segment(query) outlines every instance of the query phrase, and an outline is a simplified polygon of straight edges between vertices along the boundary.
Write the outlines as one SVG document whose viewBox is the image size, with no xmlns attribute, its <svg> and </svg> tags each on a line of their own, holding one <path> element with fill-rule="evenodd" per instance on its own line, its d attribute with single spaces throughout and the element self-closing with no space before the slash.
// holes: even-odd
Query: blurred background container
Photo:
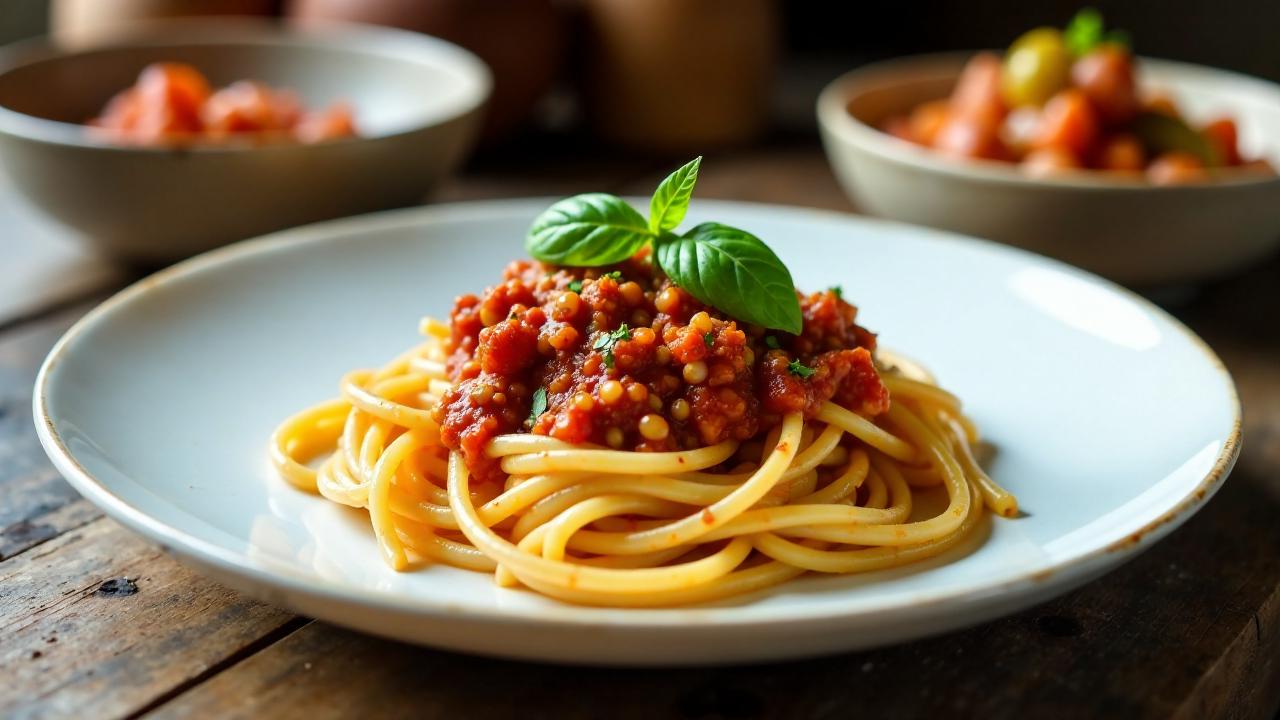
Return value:
<svg viewBox="0 0 1280 720">
<path fill-rule="evenodd" d="M 520 125 L 550 88 L 563 61 L 566 46 L 565 21 L 551 0 L 521 0 L 514 2 L 475 2 L 471 0 L 285 0 L 282 15 L 299 20 L 304 26 L 336 21 L 385 25 L 437 36 L 471 50 L 488 64 L 495 77 L 494 93 L 487 110 L 484 135 L 489 142 L 503 138 Z"/>
<path fill-rule="evenodd" d="M 195 16 L 267 16 L 275 14 L 278 4 L 276 0 L 51 0 L 48 14 L 50 26 L 58 40 L 73 44 L 91 41 L 123 30 L 140 21 L 171 19 Z M 16 4 L 39 5 L 18 0 Z"/>
<path fill-rule="evenodd" d="M 479 152 L 471 164 L 511 168 L 514 150 L 529 163 L 554 163 L 560 149 L 571 147 L 609 157 L 685 158 L 690 152 L 713 153 L 777 143 L 813 143 L 818 135 L 814 104 L 822 87 L 842 73 L 872 61 L 918 53 L 1003 47 L 1027 29 L 1046 24 L 1061 26 L 1084 4 L 1096 5 L 1111 26 L 1128 30 L 1140 55 L 1182 60 L 1280 81 L 1280 59 L 1271 36 L 1280 23 L 1280 4 L 1269 0 L 1241 0 L 1227 4 L 1205 0 L 1125 0 L 1020 2 L 1016 0 L 897 3 L 816 3 L 770 0 L 161 0 L 0 0 L 0 43 L 45 33 L 69 44 L 82 44 L 136 22 L 187 15 L 248 14 L 287 18 L 305 25 L 337 20 L 386 25 L 438 36 L 471 50 L 492 68 L 494 85 L 484 122 Z"/>
<path fill-rule="evenodd" d="M 474 51 L 495 70 L 495 96 L 486 134 L 492 142 L 534 122 L 560 127 L 594 120 L 600 136 L 628 145 L 669 147 L 679 153 L 687 141 L 704 148 L 709 138 L 729 145 L 759 137 L 760 131 L 815 128 L 812 100 L 825 82 L 858 64 L 899 55 L 1003 46 L 1031 26 L 1065 23 L 1084 3 L 1098 7 L 1111 25 L 1129 30 L 1140 54 L 1192 62 L 1280 81 L 1280 54 L 1274 50 L 1274 28 L 1280 27 L 1280 4 L 1269 0 L 1099 0 L 1095 2 L 994 0 L 899 3 L 820 3 L 761 0 L 493 0 L 481 3 L 464 0 L 5 0 L 0 5 L 0 44 L 45 33 L 51 26 L 65 37 L 79 38 L 132 19 L 213 13 L 254 13 L 336 18 L 391 25 L 438 35 Z M 683 98 L 699 103 L 681 119 L 687 137 L 664 138 L 680 129 L 660 127 Z M 574 93 L 547 91 L 585 86 L 589 100 L 585 108 Z M 629 126 L 643 121 L 654 130 L 638 141 Z"/>
<path fill-rule="evenodd" d="M 0 57 L 0 163 L 17 189 L 35 205 L 110 256 L 147 265 L 173 261 L 229 242 L 311 222 L 415 204 L 465 159 L 477 133 L 491 84 L 488 70 L 473 54 L 433 37 L 386 28 L 350 25 L 293 30 L 259 18 L 211 19 L 158 19 L 135 25 L 119 24 L 100 36 L 83 33 L 71 47 L 51 47 L 37 41 L 6 47 Z M 351 103 L 358 135 L 317 142 L 230 140 L 206 144 L 183 139 L 176 86 L 148 86 L 157 111 L 144 117 L 179 134 L 146 134 L 148 142 L 125 141 L 82 127 L 117 93 L 131 85 L 144 66 L 185 62 L 219 88 L 247 78 L 295 93 L 304 108 Z M 257 121 L 242 113 L 242 122 Z"/>
</svg>

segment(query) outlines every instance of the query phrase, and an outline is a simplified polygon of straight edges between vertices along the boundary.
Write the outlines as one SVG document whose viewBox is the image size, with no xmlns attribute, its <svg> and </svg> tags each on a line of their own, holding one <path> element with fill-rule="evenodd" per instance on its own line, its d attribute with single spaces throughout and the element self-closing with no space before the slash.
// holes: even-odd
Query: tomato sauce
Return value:
<svg viewBox="0 0 1280 720">
<path fill-rule="evenodd" d="M 483 449 L 496 435 L 525 431 L 567 441 L 635 451 L 672 451 L 753 438 L 777 424 L 784 413 L 799 412 L 811 417 L 827 399 L 870 417 L 887 411 L 890 399 L 873 363 L 875 336 L 856 323 L 857 310 L 834 289 L 799 297 L 805 323 L 799 336 L 738 323 L 673 285 L 643 254 L 608 268 L 556 268 L 532 261 L 514 261 L 504 271 L 503 282 L 478 295 L 459 296 L 451 313 L 448 370 L 454 383 L 436 410 L 445 446 L 461 451 L 477 481 L 501 479 L 498 462 L 486 456 Z M 530 417 L 539 391 L 545 394 L 545 411 Z"/>
</svg>

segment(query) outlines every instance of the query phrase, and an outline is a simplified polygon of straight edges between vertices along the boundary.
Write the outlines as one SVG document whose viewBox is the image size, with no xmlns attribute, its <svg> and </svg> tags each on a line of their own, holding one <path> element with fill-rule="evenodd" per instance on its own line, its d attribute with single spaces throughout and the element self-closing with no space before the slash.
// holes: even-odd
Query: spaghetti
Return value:
<svg viewBox="0 0 1280 720">
<path fill-rule="evenodd" d="M 856 573 L 901 566 L 941 554 L 973 535 L 986 509 L 1005 516 L 1017 515 L 1017 501 L 983 472 L 970 449 L 978 435 L 958 399 L 900 361 L 870 365 L 875 337 L 853 323 L 853 310 L 835 289 L 803 298 L 805 332 L 781 338 L 719 316 L 668 282 L 640 257 L 610 273 L 515 263 L 485 298 L 461 297 L 448 324 L 423 320 L 424 342 L 376 370 L 351 371 L 341 382 L 341 396 L 286 419 L 271 438 L 271 458 L 279 474 L 295 486 L 340 504 L 367 509 L 381 555 L 397 571 L 432 562 L 495 574 L 496 581 L 574 603 L 626 607 L 683 605 L 713 600 L 773 586 L 807 572 Z M 919 494 L 939 487 L 948 500 L 942 511 L 920 518 Z M 621 318 L 644 321 L 631 331 Z"/>
</svg>

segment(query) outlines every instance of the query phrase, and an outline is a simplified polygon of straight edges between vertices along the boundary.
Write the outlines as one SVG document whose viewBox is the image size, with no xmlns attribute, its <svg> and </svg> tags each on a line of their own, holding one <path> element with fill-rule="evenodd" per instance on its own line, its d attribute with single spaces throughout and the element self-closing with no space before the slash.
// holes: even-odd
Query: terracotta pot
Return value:
<svg viewBox="0 0 1280 720">
<path fill-rule="evenodd" d="M 273 15 L 279 7 L 279 0 L 51 0 L 50 19 L 51 33 L 59 43 L 78 44 L 88 43 L 127 28 L 130 24 L 143 21 L 194 16 L 223 15 Z"/>
<path fill-rule="evenodd" d="M 564 54 L 565 34 L 560 17 L 552 0 L 510 0 L 503 2 L 488 0 L 287 0 L 285 14 L 302 22 L 346 21 L 392 26 L 437 36 L 471 50 L 488 64 L 494 76 L 494 92 L 486 115 L 484 139 L 491 141 L 507 135 L 525 120 L 537 102 L 551 86 Z"/>
<path fill-rule="evenodd" d="M 588 116 L 595 130 L 605 138 L 636 148 L 668 152 L 701 152 L 715 147 L 745 142 L 757 136 L 766 126 L 778 42 L 776 14 L 772 0 L 581 0 L 588 35 L 583 68 Z"/>
</svg>

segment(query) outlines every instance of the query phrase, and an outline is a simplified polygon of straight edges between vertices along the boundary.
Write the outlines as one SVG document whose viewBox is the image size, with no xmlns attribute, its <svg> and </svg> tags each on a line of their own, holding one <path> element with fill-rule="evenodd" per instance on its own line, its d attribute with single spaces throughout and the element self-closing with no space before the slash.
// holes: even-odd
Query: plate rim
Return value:
<svg viewBox="0 0 1280 720">
<path fill-rule="evenodd" d="M 532 216 L 556 197 L 524 197 L 446 203 L 385 211 L 303 225 L 210 250 L 177 263 L 131 283 L 80 317 L 56 342 L 41 365 L 33 389 L 32 408 L 38 439 L 62 477 L 107 515 L 142 536 L 216 574 L 251 582 L 260 597 L 265 587 L 318 600 L 412 614 L 422 618 L 490 624 L 526 624 L 579 628 L 604 626 L 634 630 L 687 629 L 713 619 L 715 625 L 740 629 L 784 624 L 790 627 L 862 621 L 887 613 L 924 611 L 938 605 L 968 606 L 987 597 L 1056 595 L 1135 556 L 1182 524 L 1210 500 L 1235 465 L 1242 442 L 1242 408 L 1235 382 L 1224 363 L 1202 338 L 1175 317 L 1142 296 L 1111 281 L 1052 258 L 985 239 L 894 221 L 819 208 L 727 200 L 700 200 L 700 207 L 774 212 L 884 228 L 959 242 L 1038 263 L 1099 284 L 1160 317 L 1181 333 L 1218 372 L 1233 408 L 1231 427 L 1211 467 L 1196 487 L 1138 530 L 1037 571 L 1027 569 L 915 597 L 908 605 L 890 598 L 853 609 L 828 608 L 801 613 L 783 606 L 742 616 L 739 606 L 682 606 L 650 609 L 594 607 L 560 603 L 544 607 L 478 607 L 341 583 L 323 577 L 248 561 L 244 554 L 199 537 L 131 505 L 85 468 L 64 443 L 48 406 L 51 373 L 83 333 L 136 298 L 191 275 L 214 270 L 225 263 L 313 243 L 353 241 L 357 233 L 521 212 Z M 626 197 L 630 202 L 648 202 L 644 198 Z M 291 603 L 282 595 L 275 603 Z"/>
</svg>

